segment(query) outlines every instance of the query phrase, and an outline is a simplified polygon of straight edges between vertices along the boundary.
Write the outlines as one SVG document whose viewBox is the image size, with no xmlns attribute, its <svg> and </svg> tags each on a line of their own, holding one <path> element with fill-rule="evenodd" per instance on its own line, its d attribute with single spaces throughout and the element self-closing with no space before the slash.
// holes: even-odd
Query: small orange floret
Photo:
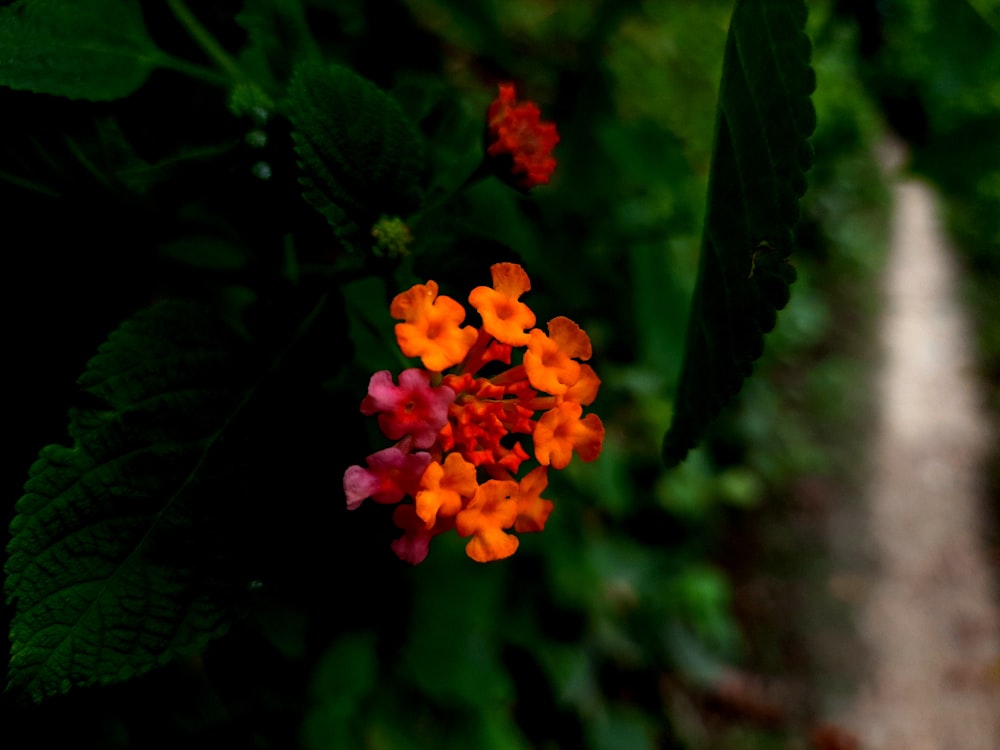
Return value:
<svg viewBox="0 0 1000 750">
<path fill-rule="evenodd" d="M 523 361 L 530 384 L 537 389 L 556 396 L 561 396 L 577 383 L 581 375 L 581 366 L 575 359 L 588 360 L 592 353 L 591 341 L 585 331 L 572 320 L 563 316 L 559 316 L 548 323 L 548 337 L 538 329 L 532 329 L 529 333 L 529 337 Z"/>
<path fill-rule="evenodd" d="M 519 481 L 517 501 L 518 514 L 515 524 L 515 530 L 519 532 L 535 532 L 543 530 L 545 523 L 553 508 L 552 502 L 540 496 L 547 486 L 547 466 L 538 466 Z"/>
<path fill-rule="evenodd" d="M 515 299 L 530 290 L 531 286 L 529 277 L 523 267 L 515 263 L 504 262 L 493 264 L 490 269 L 494 287 L 497 292 Z"/>
<path fill-rule="evenodd" d="M 432 280 L 425 285 L 419 284 L 396 296 L 391 303 L 390 310 L 391 317 L 405 321 L 395 325 L 396 338 L 401 350 L 407 357 L 420 357 L 425 368 L 435 372 L 439 372 L 462 361 L 475 342 L 478 334 L 474 327 L 460 325 L 465 317 L 465 309 L 459 303 L 447 296 L 438 296 L 438 285 Z"/>
<path fill-rule="evenodd" d="M 588 335 L 576 322 L 564 316 L 559 316 L 549 321 L 547 326 L 550 338 L 557 343 L 559 349 L 569 357 L 585 361 L 592 357 L 592 346 Z"/>
<path fill-rule="evenodd" d="M 518 485 L 515 481 L 490 479 L 479 486 L 475 496 L 466 509 L 456 516 L 456 529 L 461 536 L 472 536 L 466 547 L 467 555 L 480 563 L 506 558 L 515 552 L 519 543 L 518 538 L 502 530 L 514 526 L 518 513 Z"/>
<path fill-rule="evenodd" d="M 421 478 L 420 489 L 415 496 L 416 513 L 424 522 L 431 529 L 439 518 L 455 516 L 462 508 L 463 498 L 473 498 L 478 488 L 475 466 L 467 462 L 459 453 L 450 453 L 445 459 L 444 464 L 435 461 L 431 462 Z"/>
<path fill-rule="evenodd" d="M 534 326 L 536 319 L 535 315 L 525 303 L 519 301 L 519 296 L 531 289 L 528 275 L 520 265 L 511 263 L 498 263 L 491 267 L 494 289 L 483 286 L 474 288 L 469 296 L 469 300 L 479 313 L 483 320 L 483 329 L 502 343 L 517 346 L 524 346 L 529 339 L 526 330 Z"/>
<path fill-rule="evenodd" d="M 581 419 L 582 405 L 570 402 L 563 402 L 546 412 L 538 421 L 534 434 L 535 455 L 540 464 L 562 470 L 569 464 L 574 451 L 586 462 L 595 460 L 599 455 L 603 446 L 604 428 L 600 418 L 594 414 L 589 414 Z"/>
<path fill-rule="evenodd" d="M 539 329 L 532 329 L 529 333 L 529 338 L 523 362 L 528 379 L 532 387 L 540 391 L 554 395 L 562 395 L 579 379 L 580 364 L 560 350 L 558 344 Z"/>
<path fill-rule="evenodd" d="M 563 397 L 565 401 L 571 401 L 586 406 L 592 404 L 596 398 L 601 382 L 593 368 L 586 364 L 581 364 L 578 380 L 566 392 Z"/>
</svg>

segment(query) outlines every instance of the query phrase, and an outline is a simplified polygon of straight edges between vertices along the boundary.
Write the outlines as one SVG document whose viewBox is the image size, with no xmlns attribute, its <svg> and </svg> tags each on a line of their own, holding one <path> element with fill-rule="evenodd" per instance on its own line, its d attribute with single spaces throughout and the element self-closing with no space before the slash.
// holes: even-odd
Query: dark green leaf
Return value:
<svg viewBox="0 0 1000 750">
<path fill-rule="evenodd" d="M 489 639 L 491 623 L 500 616 L 503 577 L 500 568 L 485 570 L 475 577 L 445 579 L 447 571 L 455 566 L 456 558 L 447 559 L 447 553 L 440 551 L 425 563 L 440 573 L 418 580 L 414 599 L 415 608 L 406 641 L 400 652 L 402 673 L 427 696 L 441 705 L 481 709 L 505 704 L 514 689 L 494 642 Z M 441 585 L 442 580 L 448 580 L 448 586 Z M 448 552 L 462 554 L 453 548 Z"/>
<path fill-rule="evenodd" d="M 71 410 L 69 432 L 73 446 L 49 445 L 32 467 L 11 526 L 5 588 L 7 599 L 15 603 L 8 688 L 40 699 L 74 687 L 115 682 L 143 672 L 181 654 L 199 649 L 226 628 L 232 598 L 221 574 L 219 540 L 210 532 L 229 483 L 218 461 L 209 460 L 247 391 L 233 385 L 247 380 L 231 334 L 202 309 L 189 303 L 165 301 L 137 315 L 112 334 L 78 380 L 90 405 Z"/>
<path fill-rule="evenodd" d="M 798 200 L 806 190 L 805 174 L 813 156 L 808 139 L 815 128 L 815 115 L 810 98 L 816 82 L 809 61 L 811 44 L 805 33 L 806 9 L 802 0 L 737 0 L 727 41 L 717 112 L 717 121 L 700 265 L 689 321 L 684 361 L 675 401 L 674 416 L 662 448 L 666 464 L 677 465 L 700 438 L 706 428 L 741 387 L 763 349 L 763 336 L 775 326 L 776 312 L 786 305 L 795 270 L 788 262 L 798 215 Z"/>
<path fill-rule="evenodd" d="M 179 264 L 193 268 L 218 271 L 232 271 L 244 268 L 247 263 L 246 251 L 237 245 L 213 236 L 191 236 L 183 239 L 167 242 L 159 246 L 158 250 L 161 255 Z"/>
<path fill-rule="evenodd" d="M 315 41 L 311 35 L 303 4 L 297 1 L 279 0 L 247 0 L 234 20 L 247 31 L 247 43 L 240 55 L 241 66 L 269 95 L 276 95 L 287 83 L 297 62 L 301 60 L 318 58 L 319 52 Z"/>
<path fill-rule="evenodd" d="M 0 10 L 0 84 L 13 88 L 74 98 L 108 100 L 126 96 L 140 87 L 154 67 L 165 57 L 155 46 L 145 28 L 139 2 L 135 0 L 17 0 Z"/>
<path fill-rule="evenodd" d="M 381 215 L 404 216 L 417 208 L 421 201 L 424 154 L 421 138 L 397 102 L 370 82 L 343 67 L 306 62 L 296 68 L 289 90 L 287 111 L 294 127 L 293 138 L 302 174 L 300 178 L 305 199 L 324 216 L 343 238 L 360 230 L 366 233 Z"/>
</svg>

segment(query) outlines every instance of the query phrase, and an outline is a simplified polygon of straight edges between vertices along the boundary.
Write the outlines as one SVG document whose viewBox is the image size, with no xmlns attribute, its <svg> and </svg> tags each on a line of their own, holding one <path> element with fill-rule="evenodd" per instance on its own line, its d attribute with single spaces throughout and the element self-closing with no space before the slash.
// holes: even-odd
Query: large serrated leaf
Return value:
<svg viewBox="0 0 1000 750">
<path fill-rule="evenodd" d="M 147 33 L 138 0 L 17 0 L 0 8 L 0 85 L 41 93 L 94 100 L 110 100 L 128 95 L 143 85 L 151 70 L 165 58 Z"/>
<path fill-rule="evenodd" d="M 141 313 L 110 335 L 78 381 L 91 404 L 71 410 L 69 431 L 73 446 L 47 445 L 33 465 L 11 527 L 4 593 L 14 604 L 8 689 L 39 699 L 79 686 L 110 683 L 140 674 L 176 656 L 201 648 L 228 625 L 232 598 L 218 562 L 222 551 L 213 531 L 221 505 L 218 498 L 231 488 L 224 462 L 211 460 L 246 393 L 246 368 L 232 335 L 199 306 L 166 300 Z"/>
<path fill-rule="evenodd" d="M 359 229 L 367 231 L 382 214 L 406 216 L 420 205 L 424 167 L 424 149 L 419 133 L 393 98 L 365 79 L 340 66 L 305 62 L 296 67 L 288 92 L 287 111 L 294 128 L 293 139 L 300 166 L 304 198 L 344 236 Z"/>
<path fill-rule="evenodd" d="M 726 44 L 699 271 L 689 319 L 685 355 L 676 396 L 673 421 L 664 439 L 663 456 L 667 465 L 677 465 L 700 438 L 709 424 L 738 391 L 763 349 L 763 336 L 775 326 L 776 312 L 787 304 L 795 270 L 788 262 L 798 215 L 798 200 L 806 190 L 805 174 L 813 157 L 808 140 L 815 127 L 815 114 L 810 98 L 816 82 L 809 62 L 811 45 L 805 31 L 807 10 L 802 0 L 737 0 Z"/>
</svg>

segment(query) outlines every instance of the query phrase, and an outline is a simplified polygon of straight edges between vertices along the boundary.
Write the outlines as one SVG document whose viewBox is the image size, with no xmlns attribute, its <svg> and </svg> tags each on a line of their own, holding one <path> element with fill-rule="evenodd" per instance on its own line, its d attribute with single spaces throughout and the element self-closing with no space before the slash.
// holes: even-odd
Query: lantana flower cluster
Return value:
<svg viewBox="0 0 1000 750">
<path fill-rule="evenodd" d="M 523 191 L 548 182 L 557 165 L 551 151 L 560 140 L 555 123 L 542 121 L 538 105 L 531 101 L 517 101 L 513 84 L 501 83 L 498 96 L 489 106 L 486 119 L 485 145 L 487 161 L 494 165 L 496 174 L 506 182 Z"/>
<path fill-rule="evenodd" d="M 418 284 L 395 297 L 390 306 L 398 344 L 405 356 L 419 358 L 423 366 L 403 370 L 395 383 L 389 370 L 374 373 L 360 408 L 364 415 L 376 416 L 381 432 L 396 443 L 367 457 L 365 466 L 349 466 L 343 478 L 348 509 L 357 509 L 365 499 L 396 505 L 392 519 L 404 534 L 390 545 L 402 560 L 415 565 L 425 560 L 432 537 L 452 530 L 469 539 L 465 552 L 480 563 L 505 558 L 515 553 L 520 541 L 513 533 L 542 531 L 554 504 L 541 496 L 548 484 L 548 470 L 566 468 L 575 453 L 584 461 L 596 460 L 603 446 L 604 428 L 598 415 L 582 413 L 595 399 L 601 381 L 587 361 L 593 353 L 589 337 L 574 321 L 562 316 L 549 320 L 545 331 L 536 327 L 535 313 L 519 298 L 530 289 L 530 278 L 520 265 L 500 262 L 491 267 L 493 287 L 475 287 L 467 298 L 482 320 L 482 326 L 463 325 L 467 311 L 458 301 L 439 293 L 436 281 Z"/>
</svg>

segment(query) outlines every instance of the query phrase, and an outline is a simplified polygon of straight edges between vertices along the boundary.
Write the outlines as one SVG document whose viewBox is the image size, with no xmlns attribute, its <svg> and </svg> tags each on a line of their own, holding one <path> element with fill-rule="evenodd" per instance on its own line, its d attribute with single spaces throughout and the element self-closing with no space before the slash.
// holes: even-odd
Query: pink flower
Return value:
<svg viewBox="0 0 1000 750">
<path fill-rule="evenodd" d="M 430 541 L 435 535 L 454 529 L 454 518 L 441 519 L 428 528 L 423 520 L 417 515 L 415 506 L 411 504 L 404 504 L 396 507 L 393 513 L 393 522 L 404 531 L 403 535 L 391 543 L 390 547 L 400 559 L 412 565 L 417 565 L 425 559 L 428 553 Z"/>
<path fill-rule="evenodd" d="M 393 520 L 399 528 L 404 529 L 404 534 L 389 545 L 400 559 L 412 565 L 417 565 L 425 559 L 429 551 L 430 541 L 434 534 L 417 515 L 413 505 L 400 505 L 394 510 Z"/>
<path fill-rule="evenodd" d="M 431 454 L 424 452 L 406 453 L 398 446 L 393 446 L 371 454 L 366 458 L 367 468 L 356 465 L 349 467 L 346 471 L 343 480 L 347 506 L 350 510 L 356 509 L 365 498 L 370 498 L 379 503 L 388 504 L 399 502 L 405 495 L 413 495 L 418 491 L 421 478 L 431 460 Z"/>
<path fill-rule="evenodd" d="M 362 401 L 361 412 L 368 416 L 378 413 L 378 423 L 384 434 L 391 439 L 398 440 L 407 435 L 413 436 L 415 448 L 428 448 L 433 445 L 440 430 L 448 422 L 448 408 L 455 400 L 455 391 L 445 386 L 431 387 L 429 372 L 418 368 L 411 368 L 399 373 L 399 386 L 393 385 L 391 373 L 387 370 L 376 372 L 370 379 L 368 394 Z"/>
</svg>

